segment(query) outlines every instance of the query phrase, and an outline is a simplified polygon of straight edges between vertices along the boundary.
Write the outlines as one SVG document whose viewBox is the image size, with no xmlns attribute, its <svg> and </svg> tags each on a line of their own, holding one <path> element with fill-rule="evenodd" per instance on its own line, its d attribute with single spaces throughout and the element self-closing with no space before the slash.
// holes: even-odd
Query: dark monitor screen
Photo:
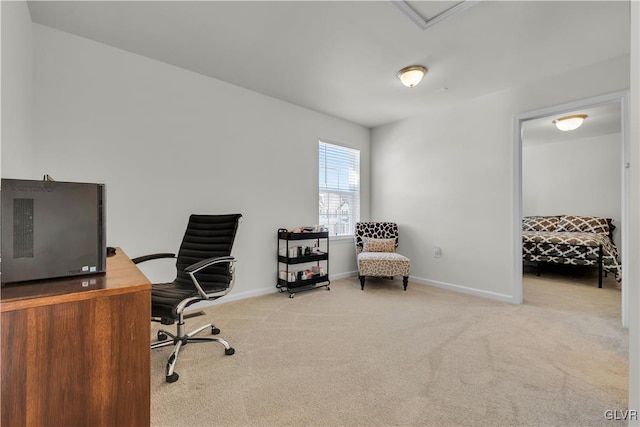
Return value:
<svg viewBox="0 0 640 427">
<path fill-rule="evenodd" d="M 1 282 L 6 283 L 104 273 L 106 266 L 105 221 L 105 189 L 104 184 L 7 179 L 2 179 L 0 191 L 1 195 Z"/>
</svg>

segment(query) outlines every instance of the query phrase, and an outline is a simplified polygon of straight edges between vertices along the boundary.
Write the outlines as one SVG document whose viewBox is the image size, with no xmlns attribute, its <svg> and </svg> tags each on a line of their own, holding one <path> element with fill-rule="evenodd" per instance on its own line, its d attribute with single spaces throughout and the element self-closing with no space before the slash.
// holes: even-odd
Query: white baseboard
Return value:
<svg viewBox="0 0 640 427">
<path fill-rule="evenodd" d="M 514 304 L 519 304 L 513 296 L 482 290 L 467 287 L 433 280 L 410 276 L 409 280 L 413 283 L 430 286 L 471 295 Z M 219 304 L 275 293 L 280 291 L 273 285 L 272 287 L 237 293 L 232 293 L 216 300 L 209 302 L 196 303 L 187 310 L 191 311 Z M 337 280 L 358 275 L 358 271 L 351 271 L 330 275 L 330 280 Z"/>
<path fill-rule="evenodd" d="M 189 311 L 196 310 L 215 305 L 238 300 L 279 292 L 278 288 L 274 286 L 271 287 L 237 293 L 232 292 L 231 294 L 224 296 L 224 298 L 220 298 L 210 302 L 197 303 L 189 307 Z M 349 277 L 357 276 L 358 272 L 356 270 L 347 272 L 330 275 L 330 280 L 336 280 Z"/>
<path fill-rule="evenodd" d="M 357 271 L 352 271 L 336 274 L 332 275 L 330 274 L 329 276 L 330 280 L 337 280 L 349 277 L 353 277 L 358 275 L 358 271 L 356 270 Z"/>
<path fill-rule="evenodd" d="M 279 292 L 278 287 L 277 289 L 274 284 L 272 287 L 265 288 L 249 291 L 238 293 L 232 293 L 224 297 L 214 301 L 214 303 L 217 301 L 221 301 L 218 303 L 224 303 L 253 297 L 265 295 L 273 293 Z"/>
<path fill-rule="evenodd" d="M 237 293 L 231 293 L 215 300 L 211 301 L 205 301 L 194 304 L 187 310 L 184 312 L 196 311 L 208 307 L 233 301 L 235 301 L 258 296 L 265 295 L 278 292 L 278 289 L 274 286 L 272 287 L 249 291 Z"/>
<path fill-rule="evenodd" d="M 514 297 L 510 295 L 481 290 L 453 284 L 432 280 L 412 276 L 408 279 L 412 282 L 423 285 L 431 286 L 439 288 L 463 293 L 471 295 L 514 304 L 518 304 Z"/>
</svg>

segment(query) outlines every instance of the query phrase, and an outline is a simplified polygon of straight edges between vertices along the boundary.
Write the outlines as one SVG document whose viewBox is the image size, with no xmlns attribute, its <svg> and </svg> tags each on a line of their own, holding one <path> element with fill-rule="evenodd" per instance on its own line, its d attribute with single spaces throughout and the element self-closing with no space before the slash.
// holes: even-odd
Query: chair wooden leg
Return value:
<svg viewBox="0 0 640 427">
<path fill-rule="evenodd" d="M 365 282 L 365 276 L 360 275 L 359 278 L 361 286 L 361 290 L 365 289 L 364 288 Z"/>
<path fill-rule="evenodd" d="M 408 276 L 403 276 L 403 286 L 405 291 L 407 290 L 408 282 Z"/>
</svg>

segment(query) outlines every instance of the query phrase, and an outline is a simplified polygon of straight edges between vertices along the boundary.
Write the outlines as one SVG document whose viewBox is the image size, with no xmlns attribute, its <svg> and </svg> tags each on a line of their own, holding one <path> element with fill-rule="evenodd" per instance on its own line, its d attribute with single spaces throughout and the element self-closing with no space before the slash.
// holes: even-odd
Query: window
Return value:
<svg viewBox="0 0 640 427">
<path fill-rule="evenodd" d="M 327 227 L 330 235 L 336 236 L 345 235 L 353 235 L 355 230 L 355 223 L 360 219 L 360 151 L 324 142 L 319 140 L 319 223 Z"/>
</svg>

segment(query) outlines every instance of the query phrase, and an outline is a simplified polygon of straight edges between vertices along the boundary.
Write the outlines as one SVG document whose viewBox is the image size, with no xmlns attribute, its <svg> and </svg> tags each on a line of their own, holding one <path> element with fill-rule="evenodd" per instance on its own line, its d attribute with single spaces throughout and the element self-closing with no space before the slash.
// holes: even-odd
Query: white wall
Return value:
<svg viewBox="0 0 640 427">
<path fill-rule="evenodd" d="M 536 144 L 527 144 L 526 135 L 523 141 L 522 154 L 522 207 L 524 216 L 539 215 L 559 215 L 566 214 L 612 218 L 615 226 L 614 241 L 620 243 L 619 233 L 621 222 L 621 200 L 622 188 L 621 183 L 622 135 L 618 133 L 601 136 L 560 142 Z"/>
<path fill-rule="evenodd" d="M 1 120 L 0 124 L 1 132 L 0 142 L 1 154 L 1 176 L 5 178 L 34 178 L 32 167 L 32 148 L 33 84 L 33 47 L 31 19 L 26 2 L 20 1 L 11 2 L 1 1 L 1 52 L 2 56 L 1 67 Z"/>
<path fill-rule="evenodd" d="M 400 251 L 412 259 L 412 275 L 415 280 L 504 300 L 511 300 L 514 294 L 515 256 L 512 249 L 514 240 L 512 219 L 515 202 L 513 198 L 513 118 L 515 114 L 629 88 L 629 57 L 622 57 L 478 98 L 447 110 L 441 110 L 374 129 L 372 133 L 372 218 L 394 220 L 400 224 Z M 442 247 L 442 258 L 433 258 L 433 245 Z"/>
<path fill-rule="evenodd" d="M 631 41 L 630 45 L 631 59 L 631 70 L 630 111 L 629 115 L 630 123 L 629 139 L 630 143 L 630 176 L 629 231 L 629 254 L 628 259 L 632 261 L 628 267 L 629 299 L 629 400 L 628 409 L 634 409 L 640 412 L 640 262 L 637 262 L 640 258 L 640 2 L 632 1 L 630 17 L 631 21 Z M 640 426 L 640 415 L 629 425 Z"/>
<path fill-rule="evenodd" d="M 318 223 L 318 138 L 338 141 L 362 151 L 362 216 L 369 216 L 369 129 L 318 113 L 204 76 L 34 23 L 35 63 L 35 171 L 49 174 L 57 180 L 104 182 L 107 187 L 107 217 L 108 245 L 121 247 L 132 257 L 149 253 L 178 250 L 189 213 L 242 213 L 244 217 L 234 249 L 238 261 L 235 297 L 276 291 L 276 233 L 278 228 Z M 354 243 L 348 241 L 331 244 L 330 274 L 335 275 L 355 270 Z M 167 280 L 173 268 L 168 261 L 164 267 L 142 265 L 150 280 Z"/>
</svg>

